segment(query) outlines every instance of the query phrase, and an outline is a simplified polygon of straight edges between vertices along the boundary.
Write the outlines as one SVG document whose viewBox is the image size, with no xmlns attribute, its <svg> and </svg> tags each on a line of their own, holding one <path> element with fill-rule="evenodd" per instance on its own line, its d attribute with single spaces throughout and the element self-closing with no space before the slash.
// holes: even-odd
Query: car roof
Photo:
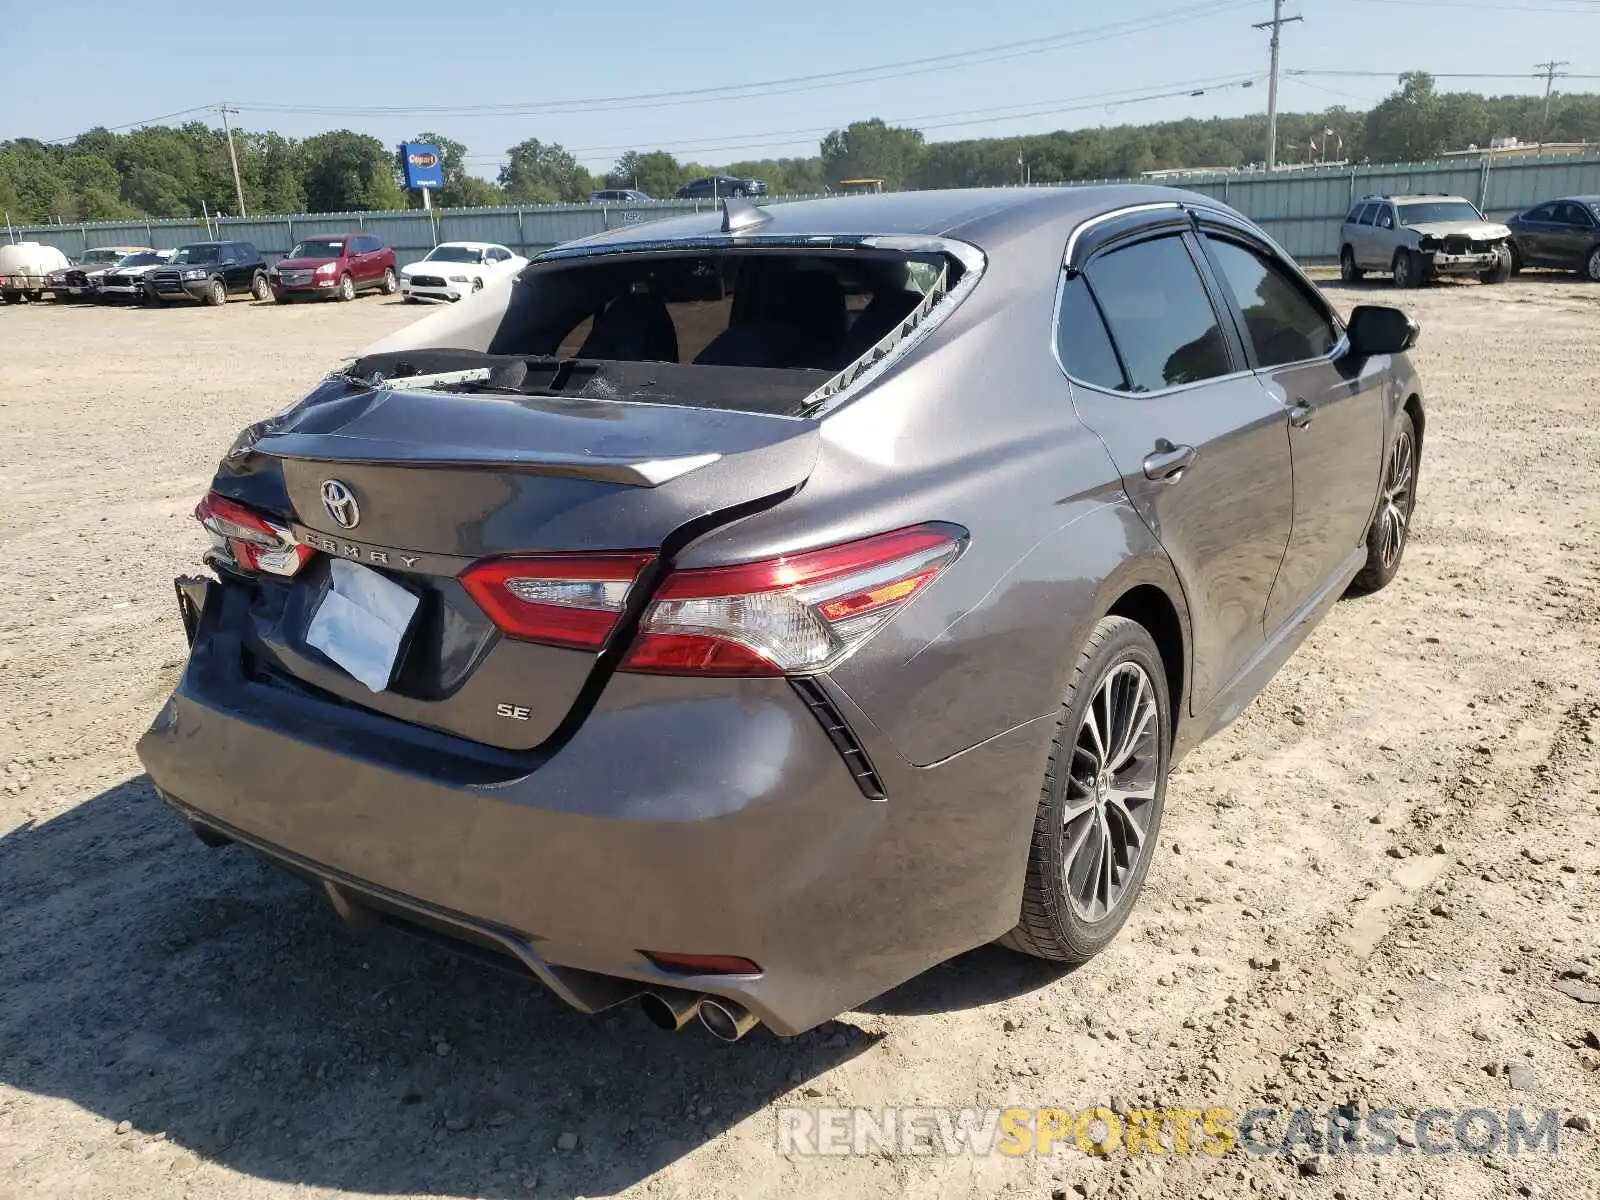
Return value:
<svg viewBox="0 0 1600 1200">
<path fill-rule="evenodd" d="M 833 197 L 767 205 L 760 209 L 771 219 L 758 230 L 762 237 L 892 236 L 897 235 L 945 236 L 969 242 L 985 250 L 1037 233 L 1042 227 L 1075 226 L 1098 215 L 1140 204 L 1186 202 L 1227 209 L 1227 205 L 1200 194 L 1159 185 L 1109 184 L 1060 187 L 952 189 Z M 684 217 L 624 226 L 583 240 L 583 246 L 609 249 L 718 235 L 721 230 L 722 212 L 715 210 Z"/>
<path fill-rule="evenodd" d="M 504 248 L 501 244 L 478 241 L 453 240 L 439 243 L 434 249 L 446 246 L 459 247 L 473 249 Z"/>
</svg>

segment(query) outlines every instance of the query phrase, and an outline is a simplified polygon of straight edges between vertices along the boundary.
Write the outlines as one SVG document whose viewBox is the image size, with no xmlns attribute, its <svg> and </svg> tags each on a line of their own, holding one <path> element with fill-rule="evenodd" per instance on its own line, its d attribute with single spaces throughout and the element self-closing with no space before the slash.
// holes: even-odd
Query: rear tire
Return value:
<svg viewBox="0 0 1600 1200">
<path fill-rule="evenodd" d="M 1419 457 L 1415 425 L 1410 414 L 1403 411 L 1399 414 L 1385 467 L 1378 508 L 1367 536 L 1368 559 L 1366 564 L 1352 582 L 1350 590 L 1362 594 L 1375 592 L 1388 585 L 1397 574 L 1409 536 L 1415 507 Z"/>
<path fill-rule="evenodd" d="M 253 277 L 251 289 L 253 298 L 258 302 L 264 303 L 274 300 L 269 280 L 265 274 L 258 273 Z"/>
<path fill-rule="evenodd" d="M 1019 922 L 999 944 L 1041 959 L 1071 964 L 1086 962 L 1114 939 L 1137 899 L 1152 859 L 1161 819 L 1172 738 L 1172 718 L 1164 665 L 1154 641 L 1142 625 L 1122 617 L 1106 617 L 1097 624 L 1080 655 L 1062 703 L 1037 811 Z"/>
<path fill-rule="evenodd" d="M 352 277 L 348 273 L 340 277 L 337 293 L 337 299 L 343 303 L 355 300 L 356 292 Z"/>
<path fill-rule="evenodd" d="M 1511 272 L 1513 275 L 1520 274 L 1524 267 L 1521 254 L 1514 240 L 1508 243 L 1508 245 L 1511 261 Z"/>
<path fill-rule="evenodd" d="M 386 268 L 383 277 L 381 288 L 382 294 L 389 296 L 395 294 L 399 286 L 394 268 Z"/>
<path fill-rule="evenodd" d="M 222 280 L 213 279 L 208 284 L 203 297 L 204 304 L 208 306 L 221 306 L 225 304 L 227 299 L 226 287 Z"/>
<path fill-rule="evenodd" d="M 1396 251 L 1391 268 L 1394 286 L 1401 289 L 1409 289 L 1417 287 L 1420 283 L 1422 274 L 1420 262 L 1414 252 L 1404 249 Z"/>
<path fill-rule="evenodd" d="M 1364 278 L 1365 270 L 1356 266 L 1351 247 L 1346 246 L 1341 250 L 1340 263 L 1341 280 L 1346 283 L 1358 282 Z"/>
<path fill-rule="evenodd" d="M 1585 261 L 1584 276 L 1588 281 L 1600 283 L 1600 244 L 1591 249 Z"/>
</svg>

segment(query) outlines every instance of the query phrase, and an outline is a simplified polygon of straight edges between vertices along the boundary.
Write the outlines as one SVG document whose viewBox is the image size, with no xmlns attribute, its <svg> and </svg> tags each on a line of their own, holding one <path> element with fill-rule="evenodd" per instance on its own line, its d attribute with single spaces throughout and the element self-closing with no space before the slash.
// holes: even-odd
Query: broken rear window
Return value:
<svg viewBox="0 0 1600 1200">
<path fill-rule="evenodd" d="M 535 267 L 516 286 L 480 360 L 492 378 L 461 385 L 469 388 L 797 414 L 807 398 L 857 364 L 874 359 L 870 352 L 945 294 L 961 265 L 939 253 L 741 248 L 725 251 L 647 253 L 578 259 Z M 471 351 L 439 349 L 369 357 L 356 365 L 358 376 L 377 372 L 389 378 L 471 368 Z"/>
</svg>

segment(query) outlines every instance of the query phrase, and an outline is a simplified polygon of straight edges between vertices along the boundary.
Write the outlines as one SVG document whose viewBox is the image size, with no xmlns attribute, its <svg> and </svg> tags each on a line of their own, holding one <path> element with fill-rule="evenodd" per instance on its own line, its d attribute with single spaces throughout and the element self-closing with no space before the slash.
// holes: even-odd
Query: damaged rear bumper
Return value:
<svg viewBox="0 0 1600 1200">
<path fill-rule="evenodd" d="M 315 884 L 348 920 L 394 926 L 524 969 L 582 1012 L 607 1008 L 649 991 L 672 990 L 735 1000 L 780 1035 L 802 1032 L 961 951 L 995 939 L 1015 924 L 1049 721 L 1035 722 L 928 769 L 909 766 L 844 697 L 829 692 L 826 718 L 785 679 L 714 680 L 617 675 L 570 739 L 551 751 L 503 752 L 265 681 L 243 668 L 241 642 L 218 622 L 220 585 L 192 577 L 176 583 L 194 649 L 180 684 L 137 748 L 162 797 L 208 842 L 237 842 Z M 755 975 L 689 975 L 657 968 L 644 952 L 738 956 L 759 964 Z M 875 766 L 884 799 L 865 795 L 828 726 L 851 725 Z"/>
</svg>

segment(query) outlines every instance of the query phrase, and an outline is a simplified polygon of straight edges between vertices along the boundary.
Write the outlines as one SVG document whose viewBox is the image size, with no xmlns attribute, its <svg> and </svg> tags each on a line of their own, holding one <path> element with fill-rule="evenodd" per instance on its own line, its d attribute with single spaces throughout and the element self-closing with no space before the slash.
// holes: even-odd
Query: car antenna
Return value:
<svg viewBox="0 0 1600 1200">
<path fill-rule="evenodd" d="M 721 229 L 722 233 L 739 234 L 759 228 L 770 222 L 772 218 L 770 213 L 740 198 L 728 197 L 723 200 L 723 218 Z"/>
</svg>

